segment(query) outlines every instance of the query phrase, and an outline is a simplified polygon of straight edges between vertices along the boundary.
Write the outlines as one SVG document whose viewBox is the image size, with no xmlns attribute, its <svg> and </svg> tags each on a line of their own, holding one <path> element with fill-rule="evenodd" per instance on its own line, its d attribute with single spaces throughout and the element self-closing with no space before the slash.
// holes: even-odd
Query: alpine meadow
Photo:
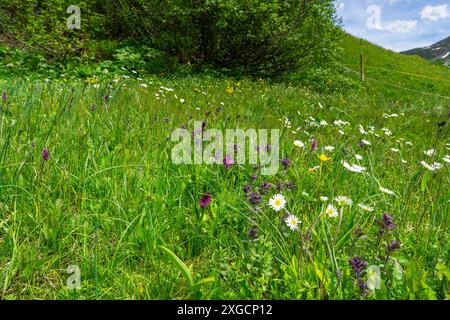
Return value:
<svg viewBox="0 0 450 320">
<path fill-rule="evenodd" d="M 118 0 L 114 1 L 0 0 L 0 299 L 119 300 L 441 300 L 449 299 L 449 256 L 450 66 L 386 49 L 345 32 L 333 0 Z"/>
</svg>

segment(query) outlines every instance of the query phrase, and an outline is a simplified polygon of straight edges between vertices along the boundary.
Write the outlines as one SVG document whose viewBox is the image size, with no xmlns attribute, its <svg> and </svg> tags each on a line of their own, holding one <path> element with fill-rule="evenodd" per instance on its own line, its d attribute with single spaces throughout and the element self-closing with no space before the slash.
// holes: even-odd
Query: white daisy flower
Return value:
<svg viewBox="0 0 450 320">
<path fill-rule="evenodd" d="M 333 146 L 325 146 L 324 149 L 326 151 L 330 151 L 330 152 L 334 150 L 336 148 Z"/>
<path fill-rule="evenodd" d="M 435 149 L 430 149 L 426 151 L 424 151 L 424 154 L 431 157 L 431 156 L 435 155 L 436 151 Z"/>
<path fill-rule="evenodd" d="M 338 216 L 338 212 L 335 206 L 334 206 L 330 204 L 329 204 L 325 210 L 325 212 L 328 216 L 332 218 L 336 218 Z"/>
<path fill-rule="evenodd" d="M 288 217 L 284 220 L 288 227 L 293 231 L 295 231 L 299 229 L 299 221 L 297 216 L 293 215 L 288 215 Z"/>
<path fill-rule="evenodd" d="M 278 212 L 279 211 L 285 207 L 286 201 L 283 195 L 279 194 L 278 194 L 274 196 L 269 200 L 269 206 L 274 210 Z"/>
<path fill-rule="evenodd" d="M 334 199 L 338 204 L 338 206 L 342 207 L 347 206 L 349 206 L 353 204 L 353 201 L 349 198 L 345 196 L 339 196 Z"/>
<path fill-rule="evenodd" d="M 327 121 L 323 120 L 321 122 L 320 120 L 320 125 L 323 126 L 327 126 L 328 125 Z"/>
<path fill-rule="evenodd" d="M 295 140 L 294 143 L 295 146 L 300 148 L 304 148 L 305 146 L 305 144 L 303 142 L 299 140 Z"/>
<path fill-rule="evenodd" d="M 183 104 L 187 101 L 186 100 L 182 98 L 183 99 L 178 100 L 181 101 L 179 102 Z"/>
<path fill-rule="evenodd" d="M 321 201 L 325 202 L 328 201 L 329 198 L 325 196 L 321 196 L 320 198 L 320 202 Z"/>
<path fill-rule="evenodd" d="M 422 161 L 420 162 L 423 167 L 431 171 L 435 171 L 441 169 L 442 165 L 442 164 L 436 162 L 430 165 L 425 162 L 426 161 Z"/>
<path fill-rule="evenodd" d="M 363 156 L 359 155 L 360 154 L 355 154 L 355 158 L 358 160 L 363 160 Z"/>
<path fill-rule="evenodd" d="M 392 191 L 383 187 L 380 187 L 380 191 L 382 191 L 382 192 L 390 195 L 394 195 L 396 194 Z"/>
<path fill-rule="evenodd" d="M 349 162 L 343 161 L 341 162 L 344 167 L 345 168 L 350 171 L 353 172 L 357 173 L 361 173 L 366 170 L 366 168 L 355 164 L 351 164 L 347 163 Z"/>
<path fill-rule="evenodd" d="M 367 140 L 364 139 L 360 141 L 362 142 L 362 143 L 366 145 L 371 145 L 371 142 Z"/>
<path fill-rule="evenodd" d="M 358 206 L 359 207 L 364 210 L 369 212 L 373 212 L 374 210 L 374 209 L 362 203 L 359 203 Z"/>
<path fill-rule="evenodd" d="M 444 162 L 449 163 L 450 163 L 450 156 L 449 155 L 445 155 L 447 156 L 443 157 Z"/>
</svg>

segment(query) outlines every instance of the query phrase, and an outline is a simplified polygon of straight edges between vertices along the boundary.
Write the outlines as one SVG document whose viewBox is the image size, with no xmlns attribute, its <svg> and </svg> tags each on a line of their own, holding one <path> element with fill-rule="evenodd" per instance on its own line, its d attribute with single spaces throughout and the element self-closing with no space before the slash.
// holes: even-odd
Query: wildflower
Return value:
<svg viewBox="0 0 450 320">
<path fill-rule="evenodd" d="M 362 144 L 370 146 L 371 144 L 371 142 L 365 139 L 361 140 L 361 142 Z"/>
<path fill-rule="evenodd" d="M 258 239 L 258 236 L 259 230 L 257 226 L 255 226 L 249 229 L 251 230 L 248 231 L 248 235 L 250 239 L 254 241 Z"/>
<path fill-rule="evenodd" d="M 285 222 L 292 231 L 294 231 L 298 230 L 299 226 L 298 227 L 299 220 L 298 222 L 298 217 L 294 215 L 288 215 L 288 217 L 284 220 Z"/>
<path fill-rule="evenodd" d="M 250 176 L 250 180 L 255 180 L 259 177 L 258 176 L 257 174 L 253 174 L 251 175 Z"/>
<path fill-rule="evenodd" d="M 299 140 L 295 140 L 294 142 L 294 146 L 301 148 L 304 148 L 305 146 L 305 144 L 301 141 Z"/>
<path fill-rule="evenodd" d="M 344 131 L 340 130 L 338 130 L 338 133 L 342 134 L 340 135 L 345 135 Z"/>
<path fill-rule="evenodd" d="M 450 163 L 450 156 L 449 155 L 445 155 L 447 156 L 443 157 L 444 162 L 449 163 Z"/>
<path fill-rule="evenodd" d="M 276 211 L 279 211 L 285 207 L 286 201 L 283 195 L 279 194 L 277 194 L 269 200 L 269 206 Z"/>
<path fill-rule="evenodd" d="M 50 158 L 49 150 L 46 148 L 45 147 L 42 151 L 41 155 L 43 160 L 44 161 L 48 161 Z"/>
<path fill-rule="evenodd" d="M 410 142 L 408 141 L 404 143 L 409 146 L 413 146 L 414 145 Z"/>
<path fill-rule="evenodd" d="M 211 197 L 209 193 L 206 193 L 202 195 L 199 200 L 200 207 L 202 207 L 203 208 L 211 203 Z"/>
<path fill-rule="evenodd" d="M 6 101 L 7 97 L 7 95 L 5 91 L 3 92 L 2 93 L 2 97 L 1 95 L 2 101 Z"/>
<path fill-rule="evenodd" d="M 338 212 L 336 208 L 336 207 L 332 206 L 334 205 L 329 204 L 326 209 L 325 212 L 328 216 L 332 218 L 336 218 L 338 216 Z"/>
<path fill-rule="evenodd" d="M 374 210 L 374 209 L 362 203 L 359 203 L 358 206 L 359 207 L 364 210 L 369 212 L 373 212 Z"/>
<path fill-rule="evenodd" d="M 393 241 L 387 245 L 388 252 L 389 251 L 396 251 L 396 250 L 400 249 L 401 245 L 401 242 L 399 241 L 393 240 L 395 241 Z"/>
<path fill-rule="evenodd" d="M 334 199 L 338 204 L 338 206 L 342 207 L 347 206 L 349 206 L 353 204 L 353 201 L 349 198 L 345 196 L 339 196 Z"/>
<path fill-rule="evenodd" d="M 281 160 L 282 166 L 283 164 L 284 169 L 286 169 L 290 166 L 291 162 L 288 158 L 285 158 Z"/>
<path fill-rule="evenodd" d="M 329 161 L 330 159 L 331 161 L 331 158 L 326 156 L 325 154 L 321 154 L 319 157 L 320 161 L 325 162 Z"/>
<path fill-rule="evenodd" d="M 311 142 L 310 152 L 313 152 L 317 150 L 317 141 L 315 137 L 312 137 Z"/>
<path fill-rule="evenodd" d="M 422 166 L 431 171 L 435 171 L 440 169 L 442 166 L 441 164 L 436 162 L 430 165 L 425 162 L 426 161 L 422 161 L 420 162 Z"/>
<path fill-rule="evenodd" d="M 436 151 L 435 149 L 430 149 L 426 151 L 424 151 L 424 154 L 431 157 L 431 156 L 435 155 Z"/>
<path fill-rule="evenodd" d="M 325 146 L 324 149 L 326 151 L 330 151 L 328 152 L 334 151 L 335 147 L 333 146 Z"/>
<path fill-rule="evenodd" d="M 343 161 L 341 162 L 344 167 L 345 168 L 350 171 L 353 172 L 357 173 L 361 173 L 366 170 L 366 168 L 355 164 L 351 164 L 347 163 L 349 162 Z"/>
<path fill-rule="evenodd" d="M 375 219 L 375 222 L 380 226 L 382 234 L 383 232 L 387 230 L 392 230 L 396 228 L 396 224 L 394 223 L 393 219 L 388 213 L 384 213 L 381 220 Z"/>
<path fill-rule="evenodd" d="M 390 150 L 393 152 L 398 153 L 400 150 L 396 148 L 391 148 Z"/>
<path fill-rule="evenodd" d="M 260 189 L 261 189 L 261 193 L 266 194 L 267 194 L 270 189 L 272 186 L 271 184 L 266 181 L 264 181 L 261 186 Z"/>
<path fill-rule="evenodd" d="M 382 192 L 390 195 L 394 195 L 396 194 L 392 191 L 388 189 L 381 187 L 380 186 L 380 191 L 382 191 Z"/>
<path fill-rule="evenodd" d="M 329 198 L 325 196 L 322 196 L 318 199 L 321 199 L 319 200 L 325 202 L 329 200 Z"/>
<path fill-rule="evenodd" d="M 224 157 L 223 162 L 224 165 L 226 169 L 232 168 L 231 167 L 234 163 L 233 159 L 229 156 L 228 155 Z"/>
<path fill-rule="evenodd" d="M 368 263 L 360 258 L 359 256 L 355 256 L 354 258 L 348 260 L 349 263 L 357 276 L 361 276 L 362 272 L 363 271 L 366 266 L 367 268 Z"/>
<path fill-rule="evenodd" d="M 184 104 L 186 101 L 185 99 L 180 99 L 180 101 L 179 99 L 180 103 Z"/>
<path fill-rule="evenodd" d="M 261 200 L 261 196 L 260 194 L 256 192 L 252 192 L 249 196 L 249 202 L 253 205 L 257 205 L 259 204 Z"/>
<path fill-rule="evenodd" d="M 360 154 L 355 154 L 355 158 L 358 160 L 363 160 L 363 156 L 359 155 Z"/>
<path fill-rule="evenodd" d="M 252 187 L 251 185 L 245 185 L 243 188 L 244 193 L 247 194 L 248 194 Z"/>
</svg>

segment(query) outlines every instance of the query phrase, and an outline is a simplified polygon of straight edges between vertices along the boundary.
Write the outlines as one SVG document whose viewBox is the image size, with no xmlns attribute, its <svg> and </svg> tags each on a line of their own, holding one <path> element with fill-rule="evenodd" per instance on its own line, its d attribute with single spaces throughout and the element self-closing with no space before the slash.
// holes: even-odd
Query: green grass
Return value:
<svg viewBox="0 0 450 320">
<path fill-rule="evenodd" d="M 441 97 L 397 90 L 369 81 L 358 89 L 341 94 L 324 95 L 291 85 L 245 80 L 239 82 L 197 76 L 183 79 L 146 78 L 147 88 L 141 87 L 139 81 L 121 78 L 116 82 L 106 78 L 99 80 L 99 88 L 77 79 L 48 81 L 20 79 L 1 80 L 0 90 L 7 93 L 7 101 L 2 103 L 0 129 L 0 297 L 4 299 L 398 299 L 448 299 L 448 257 L 449 168 L 443 157 L 448 154 L 449 138 L 448 125 L 439 129 L 437 123 L 447 119 L 449 100 Z M 259 176 L 253 183 L 249 176 L 254 172 L 250 165 L 234 165 L 228 171 L 221 165 L 174 165 L 171 161 L 171 131 L 185 124 L 192 130 L 192 120 L 205 120 L 208 128 L 249 128 L 282 129 L 281 155 L 292 160 L 291 166 L 272 177 Z M 448 81 L 422 80 L 433 84 L 432 88 L 406 75 L 367 70 L 369 77 L 445 96 L 450 73 L 413 57 L 404 57 L 364 44 L 368 65 L 396 69 Z M 348 260 L 356 255 L 381 269 L 381 286 L 365 296 L 361 295 Z M 250 183 L 257 189 L 266 179 L 269 183 L 292 182 L 297 188 L 279 191 L 274 188 L 262 196 L 261 204 L 254 207 L 247 200 L 242 187 Z M 283 221 L 284 211 L 276 212 L 267 206 L 270 197 L 281 192 L 287 200 L 286 209 L 301 220 L 299 232 L 290 231 Z M 339 195 L 349 196 L 355 204 L 344 208 L 342 220 L 319 215 Z M 393 217 L 397 227 L 381 237 L 374 219 L 387 212 Z M 73 290 L 66 287 L 68 265 L 77 265 L 81 272 L 81 290 Z M 342 167 L 342 159 L 368 168 L 364 174 L 352 173 Z M 206 191 L 212 195 L 212 204 L 201 210 L 197 199 Z M 394 239 L 402 242 L 401 248 L 387 256 L 386 244 Z M 431 172 L 419 163 L 423 160 L 430 164 L 436 161 L 442 164 L 442 169 Z M 319 150 L 309 153 L 309 138 L 317 137 Z M 248 231 L 258 227 L 259 239 L 251 242 Z M 50 161 L 42 161 L 41 152 L 46 147 L 50 151 Z M 364 203 L 376 209 L 371 213 L 358 207 L 357 203 Z M 338 119 L 350 122 L 348 126 L 338 127 L 332 123 Z M 380 186 L 395 191 L 395 196 L 381 193 Z M 360 55 L 356 45 L 346 62 Z M 318 156 L 323 153 L 331 157 L 330 161 L 321 163 Z M 293 146 L 295 140 L 304 141 L 306 149 Z M 423 152 L 433 148 L 437 152 L 429 158 Z M 290 118 L 291 128 L 284 127 L 284 117 Z M 361 139 L 370 140 L 371 146 L 361 146 Z M 361 277 L 366 281 L 371 276 L 365 270 Z M 336 147 L 334 151 L 323 151 L 329 145 Z M 327 196 L 330 201 L 320 202 L 320 196 Z M 359 124 L 367 131 L 366 136 L 360 132 Z M 382 128 L 388 128 L 393 135 L 386 135 Z M 356 153 L 365 157 L 359 161 L 355 159 Z M 105 104 L 104 95 L 113 96 Z M 171 93 L 159 86 L 175 89 Z M 398 117 L 383 117 L 394 112 Z"/>
</svg>

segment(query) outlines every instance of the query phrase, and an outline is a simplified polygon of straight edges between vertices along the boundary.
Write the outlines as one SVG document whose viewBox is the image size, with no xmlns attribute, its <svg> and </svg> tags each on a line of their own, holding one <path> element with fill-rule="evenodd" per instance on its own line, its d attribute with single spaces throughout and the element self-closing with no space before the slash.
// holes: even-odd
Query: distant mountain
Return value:
<svg viewBox="0 0 450 320">
<path fill-rule="evenodd" d="M 414 49 L 402 52 L 402 54 L 417 55 L 431 61 L 443 61 L 445 65 L 450 65 L 450 37 L 447 38 L 436 43 L 428 47 Z"/>
</svg>

